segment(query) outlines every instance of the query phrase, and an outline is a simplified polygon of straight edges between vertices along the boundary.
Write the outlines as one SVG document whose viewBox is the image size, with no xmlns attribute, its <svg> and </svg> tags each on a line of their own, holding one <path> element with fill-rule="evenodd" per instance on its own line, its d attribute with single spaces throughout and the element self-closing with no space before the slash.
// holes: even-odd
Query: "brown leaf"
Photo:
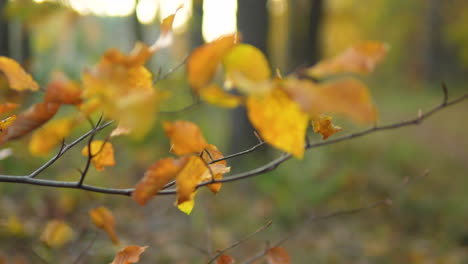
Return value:
<svg viewBox="0 0 468 264">
<path fill-rule="evenodd" d="M 29 74 L 25 72 L 23 68 L 14 60 L 6 57 L 0 56 L 0 72 L 3 72 L 7 78 L 11 88 L 18 91 L 29 90 L 35 91 L 39 89 L 39 85 L 35 82 Z"/>
<path fill-rule="evenodd" d="M 315 133 L 319 133 L 322 135 L 322 139 L 324 140 L 335 133 L 336 133 L 342 130 L 342 128 L 337 126 L 334 126 L 331 121 L 332 117 L 324 115 L 320 115 L 319 119 L 313 120 L 313 125 L 314 131 Z"/>
<path fill-rule="evenodd" d="M 202 179 L 204 181 L 211 180 L 212 176 L 216 180 L 222 180 L 223 174 L 229 172 L 229 167 L 227 167 L 227 160 L 223 160 L 209 165 L 211 172 L 207 170 L 206 177 Z M 211 162 L 211 161 L 220 159 L 224 158 L 223 154 L 222 154 L 215 145 L 208 144 L 205 149 L 202 153 L 202 159 L 207 163 Z M 206 186 L 214 193 L 218 193 L 221 187 L 222 183 L 213 183 Z M 213 175 L 210 174 L 213 173 Z"/>
<path fill-rule="evenodd" d="M 170 138 L 171 142 L 171 152 L 177 155 L 183 155 L 196 153 L 200 153 L 207 146 L 207 142 L 203 136 L 201 131 L 197 125 L 193 123 L 188 121 L 179 120 L 174 122 L 164 122 L 163 125 L 166 135 Z"/>
<path fill-rule="evenodd" d="M 130 245 L 119 251 L 111 264 L 126 264 L 137 263 L 139 260 L 141 254 L 145 251 L 148 246 L 144 246 L 142 247 L 134 245 Z"/>
<path fill-rule="evenodd" d="M 47 86 L 47 88 L 44 101 L 49 103 L 68 104 L 72 104 L 77 105 L 82 103 L 81 95 L 81 89 L 79 85 L 75 82 L 70 80 L 62 73 L 54 73 L 52 79 Z"/>
<path fill-rule="evenodd" d="M 2 103 L 4 104 L 0 104 L 0 114 L 2 114 L 6 112 L 8 112 L 17 108 L 20 105 L 13 103 Z"/>
<path fill-rule="evenodd" d="M 192 87 L 195 92 L 198 92 L 209 84 L 212 80 L 224 55 L 237 43 L 239 39 L 238 34 L 231 34 L 219 38 L 209 43 L 203 45 L 195 49 L 191 54 L 187 61 L 186 65 L 188 82 Z"/>
<path fill-rule="evenodd" d="M 187 161 L 187 158 L 173 159 L 175 158 L 165 158 L 156 162 L 148 168 L 143 177 L 138 183 L 132 193 L 132 197 L 135 201 L 141 205 L 145 205 L 152 197 L 154 197 L 163 186 L 173 180 L 177 174 L 183 167 Z"/>
<path fill-rule="evenodd" d="M 351 46 L 342 53 L 333 58 L 322 61 L 308 69 L 306 71 L 308 75 L 319 78 L 327 75 L 341 73 L 346 73 L 367 74 L 373 71 L 376 66 L 385 56 L 389 47 L 384 43 L 368 41 L 366 42 Z"/>
<path fill-rule="evenodd" d="M 217 259 L 217 264 L 231 264 L 235 263 L 235 259 L 230 256 L 226 254 L 224 254 L 220 256 Z"/>
<path fill-rule="evenodd" d="M 280 247 L 271 247 L 267 252 L 267 258 L 268 264 L 289 264 L 291 263 L 289 253 L 284 249 Z"/>
<path fill-rule="evenodd" d="M 114 229 L 115 227 L 115 222 L 114 217 L 111 211 L 105 207 L 99 207 L 89 211 L 89 214 L 93 222 L 97 227 L 102 229 L 107 232 L 111 239 L 114 244 L 119 244 L 119 240 L 116 234 Z"/>
</svg>

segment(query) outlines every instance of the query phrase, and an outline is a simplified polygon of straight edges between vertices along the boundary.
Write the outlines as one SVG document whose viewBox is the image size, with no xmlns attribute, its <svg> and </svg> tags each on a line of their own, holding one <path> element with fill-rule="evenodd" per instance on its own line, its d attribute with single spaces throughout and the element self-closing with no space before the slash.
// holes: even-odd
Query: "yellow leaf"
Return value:
<svg viewBox="0 0 468 264">
<path fill-rule="evenodd" d="M 62 140 L 68 136 L 77 123 L 77 120 L 74 118 L 64 118 L 55 120 L 49 122 L 38 130 L 34 132 L 31 138 L 29 145 L 29 150 L 33 155 L 38 156 L 43 156 L 48 155 L 53 148 L 59 144 Z"/>
<path fill-rule="evenodd" d="M 95 224 L 95 226 L 106 231 L 114 244 L 119 244 L 119 240 L 116 234 L 115 233 L 115 222 L 114 217 L 111 211 L 105 207 L 99 207 L 89 211 L 89 214 L 93 223 Z"/>
<path fill-rule="evenodd" d="M 223 63 L 225 70 L 227 82 L 231 84 L 246 94 L 253 94 L 266 93 L 271 86 L 267 85 L 258 85 L 267 82 L 271 76 L 271 71 L 265 56 L 258 48 L 248 44 L 238 44 L 229 51 L 223 58 Z"/>
<path fill-rule="evenodd" d="M 43 241 L 47 246 L 52 247 L 61 247 L 72 239 L 73 235 L 73 231 L 64 221 L 60 220 L 52 220 L 47 223 L 46 227 L 42 233 L 41 237 L 41 241 Z"/>
<path fill-rule="evenodd" d="M 264 96 L 250 96 L 247 100 L 247 104 L 248 116 L 253 125 L 260 135 L 265 141 L 273 146 L 289 153 L 300 159 L 302 158 L 304 153 L 305 137 L 308 124 L 308 115 L 301 110 L 298 104 L 290 99 L 284 91 L 277 88 Z"/>
<path fill-rule="evenodd" d="M 200 97 L 205 101 L 209 103 L 217 106 L 230 108 L 234 108 L 238 106 L 242 103 L 243 99 L 243 97 L 231 94 L 228 93 L 222 90 L 219 86 L 215 84 L 212 84 L 200 90 Z"/>
<path fill-rule="evenodd" d="M 190 156 L 186 164 L 182 170 L 177 174 L 176 179 L 176 190 L 177 194 L 176 201 L 176 205 L 179 206 L 185 202 L 193 200 L 193 196 L 197 186 L 202 180 L 203 175 L 208 168 L 204 161 L 200 157 L 196 156 Z M 183 211 L 189 214 L 193 206 L 189 210 Z"/>
<path fill-rule="evenodd" d="M 2 132 L 8 128 L 10 126 L 15 119 L 16 121 L 16 115 L 11 115 L 13 116 L 10 116 L 2 120 L 0 120 L 0 132 Z"/>
<path fill-rule="evenodd" d="M 331 123 L 332 117 L 324 115 L 320 115 L 318 119 L 314 120 L 313 121 L 313 125 L 314 131 L 315 133 L 319 133 L 322 135 L 322 139 L 324 140 L 335 133 L 341 131 L 342 129 L 341 127 L 335 126 Z"/>
<path fill-rule="evenodd" d="M 197 153 L 201 152 L 208 144 L 203 136 L 201 131 L 197 125 L 191 122 L 187 121 L 180 120 L 173 122 L 164 122 L 163 125 L 166 135 L 170 138 L 171 142 L 171 152 L 177 155 L 183 155 Z"/>
<path fill-rule="evenodd" d="M 195 196 L 197 192 L 198 191 L 194 191 L 190 196 L 189 200 L 187 200 L 177 205 L 177 208 L 181 211 L 188 215 L 190 214 L 194 207 L 195 203 Z"/>
<path fill-rule="evenodd" d="M 376 66 L 385 56 L 389 47 L 384 43 L 368 41 L 368 42 L 361 43 L 350 47 L 336 57 L 322 61 L 306 70 L 306 74 L 319 78 L 331 74 L 346 73 L 367 74 L 373 71 Z"/>
<path fill-rule="evenodd" d="M 139 260 L 141 254 L 145 251 L 148 246 L 141 247 L 139 246 L 134 245 L 130 245 L 119 251 L 111 264 L 126 264 L 137 263 Z"/>
<path fill-rule="evenodd" d="M 35 82 L 29 74 L 25 72 L 23 68 L 14 60 L 6 57 L 0 56 L 0 72 L 3 72 L 7 78 L 11 88 L 18 91 L 30 90 L 34 91 L 39 89 L 39 85 Z"/>
<path fill-rule="evenodd" d="M 160 26 L 160 35 L 156 42 L 152 45 L 150 49 L 152 52 L 156 52 L 162 48 L 164 48 L 168 46 L 172 43 L 172 27 L 174 19 L 176 14 L 183 6 L 184 5 L 180 5 L 173 14 L 168 16 L 169 17 L 164 18 Z"/>
<path fill-rule="evenodd" d="M 103 171 L 105 166 L 114 166 L 115 164 L 114 155 L 114 151 L 111 143 L 99 140 L 95 140 L 91 142 L 91 150 L 90 152 L 87 144 L 82 150 L 82 155 L 88 157 L 90 153 L 92 157 L 91 161 L 95 167 L 97 171 Z"/>
<path fill-rule="evenodd" d="M 311 115 L 312 119 L 316 119 L 321 114 L 339 114 L 351 118 L 356 122 L 365 123 L 371 123 L 376 121 L 377 117 L 377 113 L 367 88 L 363 83 L 353 78 L 344 78 L 339 80 L 321 83 L 320 84 L 305 80 L 288 79 L 284 83 L 283 87 L 290 97 L 300 105 L 303 111 L 307 112 Z"/>
<path fill-rule="evenodd" d="M 172 158 L 165 158 L 156 162 L 148 168 L 143 177 L 137 184 L 135 189 L 132 193 L 132 197 L 135 201 L 141 205 L 145 205 L 152 197 L 154 197 L 163 186 L 173 180 L 177 174 L 183 167 L 187 161 L 187 158 L 176 159 Z"/>
<path fill-rule="evenodd" d="M 224 55 L 237 43 L 239 38 L 237 34 L 231 34 L 219 38 L 209 43 L 203 45 L 195 49 L 191 54 L 186 63 L 187 75 L 188 81 L 194 91 L 198 93 L 202 89 L 208 85 L 212 80 Z"/>
</svg>

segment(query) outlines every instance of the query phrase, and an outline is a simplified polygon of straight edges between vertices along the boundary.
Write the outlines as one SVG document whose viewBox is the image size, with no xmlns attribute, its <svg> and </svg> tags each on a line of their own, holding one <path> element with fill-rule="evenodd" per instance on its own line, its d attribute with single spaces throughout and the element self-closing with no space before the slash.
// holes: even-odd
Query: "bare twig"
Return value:
<svg viewBox="0 0 468 264">
<path fill-rule="evenodd" d="M 171 69 L 166 72 L 167 73 L 161 74 L 162 71 L 160 67 L 156 78 L 154 79 L 153 84 L 155 84 L 159 81 L 166 78 L 172 74 L 174 72 L 183 66 L 187 61 L 189 56 L 186 56 L 181 63 L 180 63 Z"/>
</svg>

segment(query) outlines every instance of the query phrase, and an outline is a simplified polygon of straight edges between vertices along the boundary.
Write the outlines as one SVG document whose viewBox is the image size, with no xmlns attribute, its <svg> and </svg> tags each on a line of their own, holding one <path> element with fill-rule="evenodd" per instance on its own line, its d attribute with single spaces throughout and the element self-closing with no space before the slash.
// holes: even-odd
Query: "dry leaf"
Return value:
<svg viewBox="0 0 468 264">
<path fill-rule="evenodd" d="M 322 61 L 306 70 L 307 74 L 317 78 L 332 74 L 343 73 L 367 74 L 373 71 L 376 66 L 386 55 L 388 48 L 386 44 L 378 42 L 372 42 L 370 41 L 351 46 L 342 53 L 335 57 L 327 60 Z"/>
<path fill-rule="evenodd" d="M 291 263 L 289 254 L 288 253 L 286 250 L 280 247 L 271 247 L 267 252 L 267 258 L 268 264 L 289 264 Z"/>
<path fill-rule="evenodd" d="M 0 56 L 0 71 L 7 77 L 10 87 L 15 90 L 20 91 L 26 90 L 30 90 L 34 91 L 39 89 L 39 86 L 28 73 L 26 73 L 22 67 L 14 60 L 6 57 Z"/>
<path fill-rule="evenodd" d="M 180 5 L 173 14 L 168 16 L 169 17 L 164 18 L 160 26 L 160 32 L 161 32 L 159 37 L 156 41 L 151 47 L 150 49 L 152 52 L 156 52 L 163 48 L 167 47 L 172 44 L 173 37 L 172 34 L 172 27 L 174 19 L 176 14 L 183 6 L 184 5 Z"/>
<path fill-rule="evenodd" d="M 175 159 L 173 158 L 164 158 L 151 165 L 145 173 L 142 179 L 138 183 L 132 193 L 132 197 L 135 201 L 141 205 L 145 205 L 152 197 L 154 197 L 163 186 L 173 180 L 177 174 L 183 167 L 188 159 L 186 158 Z"/>
<path fill-rule="evenodd" d="M 84 147 L 82 151 L 82 155 L 88 157 L 90 153 L 92 157 L 91 161 L 95 167 L 97 171 L 102 171 L 107 166 L 115 166 L 114 152 L 113 148 L 112 143 L 99 140 L 95 140 L 91 142 L 91 151 L 89 151 L 88 145 Z"/>
<path fill-rule="evenodd" d="M 119 251 L 111 264 L 126 264 L 137 263 L 139 260 L 141 254 L 145 251 L 148 246 L 144 246 L 142 247 L 134 245 L 130 245 Z"/>
<path fill-rule="evenodd" d="M 111 239 L 114 244 L 119 244 L 119 240 L 116 234 L 115 233 L 115 222 L 114 217 L 111 211 L 105 207 L 99 207 L 89 211 L 89 214 L 93 222 L 98 228 L 102 229 L 107 232 Z"/>
<path fill-rule="evenodd" d="M 268 143 L 273 146 L 289 153 L 300 159 L 302 158 L 304 153 L 305 137 L 309 119 L 307 114 L 300 109 L 299 105 L 290 99 L 285 92 L 279 89 L 275 89 L 265 96 L 250 96 L 247 101 L 248 116 L 251 122 L 262 138 Z"/>
<path fill-rule="evenodd" d="M 186 202 L 193 203 L 194 193 L 198 184 L 202 181 L 202 178 L 205 172 L 208 168 L 204 161 L 200 157 L 196 156 L 190 156 L 184 168 L 180 171 L 176 177 L 176 191 L 177 193 L 176 204 L 180 209 L 185 208 L 184 212 L 188 214 L 192 211 L 193 205 L 187 208 L 183 207 L 179 207 Z"/>
<path fill-rule="evenodd" d="M 215 263 L 220 264 L 231 264 L 235 263 L 235 259 L 230 256 L 226 254 L 224 254 L 222 255 L 217 258 L 217 262 Z"/>
<path fill-rule="evenodd" d="M 73 231 L 64 221 L 60 220 L 53 220 L 48 222 L 44 230 L 41 235 L 41 239 L 47 246 L 55 248 L 62 246 L 71 240 L 73 236 Z"/>
<path fill-rule="evenodd" d="M 177 155 L 183 155 L 197 153 L 201 152 L 208 144 L 203 136 L 201 131 L 197 125 L 191 122 L 187 121 L 180 120 L 173 122 L 164 122 L 163 125 L 165 132 L 167 136 L 171 141 L 171 152 Z"/>
<path fill-rule="evenodd" d="M 227 167 L 227 160 L 223 160 L 209 165 L 212 172 L 208 171 L 208 175 L 204 175 L 203 181 L 211 180 L 212 176 L 211 173 L 213 173 L 213 178 L 216 180 L 222 180 L 223 174 L 230 171 L 230 167 Z M 220 152 L 216 146 L 209 144 L 205 147 L 205 151 L 202 154 L 202 158 L 206 163 L 210 163 L 211 161 L 220 159 L 224 158 L 223 154 Z M 206 186 L 214 193 L 218 193 L 222 185 L 221 183 L 213 183 Z"/>
<path fill-rule="evenodd" d="M 325 115 L 320 115 L 318 119 L 314 120 L 313 121 L 313 125 L 314 131 L 315 133 L 319 133 L 322 135 L 322 139 L 324 140 L 335 133 L 336 133 L 342 130 L 342 128 L 338 126 L 333 125 L 331 121 L 332 117 Z"/>
</svg>

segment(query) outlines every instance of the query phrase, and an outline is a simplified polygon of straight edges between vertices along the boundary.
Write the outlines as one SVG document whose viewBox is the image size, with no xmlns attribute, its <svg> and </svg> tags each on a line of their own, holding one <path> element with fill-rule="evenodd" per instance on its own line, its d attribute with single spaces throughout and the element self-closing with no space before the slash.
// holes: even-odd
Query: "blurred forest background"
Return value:
<svg viewBox="0 0 468 264">
<path fill-rule="evenodd" d="M 119 248 L 113 245 L 104 232 L 95 228 L 88 217 L 88 210 L 103 205 L 113 210 L 116 220 L 116 230 L 123 244 L 149 245 L 140 263 L 206 263 L 206 253 L 228 246 L 271 219 L 274 225 L 228 253 L 240 261 L 264 250 L 265 241 L 277 241 L 299 226 L 300 233 L 283 244 L 295 263 L 468 263 L 468 106 L 466 102 L 444 110 L 419 126 L 374 134 L 322 148 L 309 150 L 303 161 L 291 160 L 272 172 L 244 181 L 226 184 L 215 198 L 205 190 L 200 191 L 194 211 L 189 217 L 173 206 L 174 197 L 158 197 L 143 208 L 127 197 L 109 196 L 79 191 L 0 183 L 0 263 L 41 263 L 41 258 L 49 263 L 71 263 L 81 254 L 80 263 L 109 263 Z M 41 84 L 45 84 L 54 70 L 60 70 L 78 80 L 82 71 L 96 63 L 105 50 L 114 47 L 129 52 L 137 40 L 151 43 L 158 37 L 160 19 L 174 12 L 181 2 L 185 5 L 176 16 L 174 42 L 171 48 L 158 53 L 151 61 L 150 69 L 154 73 L 167 71 L 180 64 L 195 47 L 225 34 L 240 31 L 245 42 L 255 45 L 267 54 L 272 66 L 286 73 L 334 55 L 351 45 L 364 40 L 376 40 L 388 43 L 390 49 L 388 57 L 371 77 L 363 79 L 370 88 L 380 114 L 380 125 L 415 117 L 419 109 L 426 110 L 442 101 L 441 81 L 446 82 L 451 96 L 467 92 L 468 84 L 468 2 L 464 0 L 158 0 L 67 0 L 58 1 L 0 0 L 0 55 L 10 57 L 22 63 Z M 152 162 L 167 155 L 169 146 L 158 123 L 144 141 L 134 142 L 119 137 L 115 141 L 117 166 L 100 173 L 93 171 L 86 180 L 95 184 L 125 188 L 132 187 Z M 186 119 L 199 124 L 208 140 L 226 154 L 245 149 L 255 144 L 255 138 L 245 119 L 243 109 L 225 110 L 201 105 L 176 115 L 160 115 L 159 120 Z M 24 175 L 41 165 L 48 157 L 33 157 L 28 153 L 26 140 L 9 143 L 14 153 L 0 161 L 0 174 Z M 182 67 L 156 85 L 171 89 L 172 97 L 161 106 L 163 111 L 177 110 L 193 102 Z M 79 146 L 41 176 L 46 178 L 69 180 L 78 177 L 77 169 L 84 163 Z M 43 228 L 51 219 L 63 219 L 73 228 L 72 240 L 57 247 L 47 247 L 40 239 Z M 393 198 L 393 205 L 366 210 L 356 215 L 340 217 L 302 225 L 309 214 L 320 215 L 337 210 L 357 208 L 388 197 Z M 259 166 L 279 153 L 266 148 L 229 163 L 235 173 Z M 339 135 L 364 129 L 338 117 L 335 123 L 345 128 Z M 0 96 L 15 96 L 5 89 L 0 89 Z M 408 177 L 416 180 L 402 187 Z M 321 140 L 317 135 L 310 135 L 313 141 Z M 70 137 L 75 138 L 88 127 Z M 7 85 L 0 78 L 0 86 Z"/>
</svg>

